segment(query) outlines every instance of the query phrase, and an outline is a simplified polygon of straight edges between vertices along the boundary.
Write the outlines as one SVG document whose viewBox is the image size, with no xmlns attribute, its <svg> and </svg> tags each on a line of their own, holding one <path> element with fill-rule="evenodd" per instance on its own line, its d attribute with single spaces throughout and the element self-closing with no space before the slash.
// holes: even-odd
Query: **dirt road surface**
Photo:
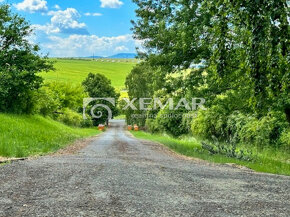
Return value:
<svg viewBox="0 0 290 217">
<path fill-rule="evenodd" d="M 269 216 L 290 217 L 290 177 L 258 173 L 225 165 L 209 164 L 202 161 L 190 160 L 177 155 L 158 144 L 133 138 L 129 133 L 124 131 L 124 121 L 113 121 L 111 128 L 99 136 L 77 154 L 41 157 L 24 161 L 15 162 L 0 166 L 0 216 L 123 216 L 203 216 L 207 217 L 214 216 Z"/>
</svg>

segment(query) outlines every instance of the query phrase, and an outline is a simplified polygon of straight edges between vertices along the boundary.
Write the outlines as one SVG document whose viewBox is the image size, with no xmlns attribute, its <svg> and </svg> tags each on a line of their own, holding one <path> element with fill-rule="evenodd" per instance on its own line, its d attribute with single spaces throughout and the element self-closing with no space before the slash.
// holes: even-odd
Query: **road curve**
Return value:
<svg viewBox="0 0 290 217">
<path fill-rule="evenodd" d="M 197 161 L 184 158 L 172 153 L 162 146 L 151 142 L 136 139 L 124 130 L 124 121 L 113 121 L 111 128 L 91 142 L 88 146 L 75 155 L 47 156 L 0 166 L 0 216 L 122 216 L 225 216 L 273 216 L 286 217 L 290 216 L 290 177 L 280 176 L 252 172 L 235 168 L 225 165 L 208 164 L 201 161 Z"/>
</svg>

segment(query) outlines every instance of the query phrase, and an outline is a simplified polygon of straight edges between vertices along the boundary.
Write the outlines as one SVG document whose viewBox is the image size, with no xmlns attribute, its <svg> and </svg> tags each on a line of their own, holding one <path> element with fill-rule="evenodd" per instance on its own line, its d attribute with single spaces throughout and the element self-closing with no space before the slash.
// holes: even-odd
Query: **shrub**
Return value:
<svg viewBox="0 0 290 217">
<path fill-rule="evenodd" d="M 237 142 L 241 142 L 246 144 L 250 144 L 262 147 L 265 146 L 279 146 L 281 142 L 279 140 L 280 136 L 287 126 L 286 116 L 282 113 L 276 112 L 272 112 L 265 116 L 259 119 L 254 116 L 246 115 L 242 114 L 238 112 L 234 112 L 229 118 L 227 122 L 227 127 L 228 137 L 232 138 Z"/>
<path fill-rule="evenodd" d="M 227 113 L 224 108 L 216 105 L 206 110 L 199 110 L 196 117 L 193 118 L 191 127 L 191 131 L 193 134 L 203 138 L 211 139 L 212 137 L 213 136 L 219 138 L 224 138 L 226 134 L 225 129 L 226 129 L 227 117 Z"/>
<path fill-rule="evenodd" d="M 176 110 L 170 110 L 168 105 L 164 109 L 160 110 L 156 117 L 154 128 L 158 128 L 159 131 L 164 131 L 174 136 L 179 136 L 183 134 L 188 133 L 186 128 L 183 124 L 182 120 L 183 114 L 187 113 L 186 112 L 183 108 Z"/>
<path fill-rule="evenodd" d="M 195 111 L 191 111 L 187 113 L 185 113 L 183 114 L 182 119 L 182 124 L 181 124 L 183 129 L 184 129 L 186 133 L 190 133 L 191 131 L 191 127 L 193 119 L 194 118 L 197 116 L 197 112 Z"/>
<path fill-rule="evenodd" d="M 83 103 L 83 99 L 86 95 L 84 92 L 84 88 L 80 85 L 72 85 L 68 83 L 62 82 L 50 82 L 45 85 L 49 90 L 53 92 L 54 96 L 53 96 L 56 101 L 57 99 L 60 103 L 59 108 L 59 110 L 65 109 L 63 108 L 68 108 L 72 110 L 77 111 L 82 107 Z"/>
<path fill-rule="evenodd" d="M 40 114 L 44 116 L 52 116 L 59 108 L 61 104 L 59 99 L 55 96 L 55 92 L 48 87 L 46 86 L 41 87 L 39 90 L 34 92 L 33 96 L 34 106 L 34 113 Z"/>
<path fill-rule="evenodd" d="M 149 119 L 146 119 L 146 123 L 145 125 L 148 131 L 150 131 L 152 133 L 156 133 L 161 132 L 160 126 L 159 128 L 157 121 L 156 123 L 156 119 L 151 118 L 147 118 Z"/>
<path fill-rule="evenodd" d="M 289 151 L 290 151 L 290 128 L 286 128 L 288 129 L 285 129 L 282 133 L 280 137 L 280 142 L 282 147 Z"/>
<path fill-rule="evenodd" d="M 72 126 L 76 126 L 77 127 L 81 126 L 82 120 L 83 122 L 83 116 L 78 113 L 67 108 L 63 110 L 62 113 L 58 115 L 57 120 L 64 123 L 65 124 Z"/>
</svg>

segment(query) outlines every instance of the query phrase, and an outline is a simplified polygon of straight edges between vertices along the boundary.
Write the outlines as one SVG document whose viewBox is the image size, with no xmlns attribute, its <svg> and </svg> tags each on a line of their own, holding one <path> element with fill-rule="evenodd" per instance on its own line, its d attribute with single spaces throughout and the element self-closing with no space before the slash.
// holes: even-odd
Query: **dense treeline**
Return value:
<svg viewBox="0 0 290 217">
<path fill-rule="evenodd" d="M 166 108 L 159 111 L 150 111 L 149 113 L 155 113 L 155 118 L 147 118 L 147 120 L 135 120 L 130 116 L 133 111 L 127 113 L 127 121 L 144 123 L 150 131 L 166 131 L 176 136 L 189 133 L 208 139 L 215 137 L 223 141 L 232 140 L 238 143 L 247 143 L 262 146 L 285 146 L 290 147 L 290 134 L 289 130 L 290 114 L 290 103 L 289 86 L 290 82 L 289 59 L 289 12 L 286 0 L 259 0 L 255 1 L 245 0 L 230 1 L 194 0 L 133 0 L 138 5 L 136 21 L 132 21 L 135 38 L 143 41 L 146 50 L 141 52 L 139 56 L 144 59 L 143 63 L 135 68 L 127 78 L 127 83 L 130 98 L 143 96 L 150 97 L 161 97 L 166 101 L 170 96 L 177 100 L 182 97 L 202 97 L 206 99 L 206 111 L 195 111 L 191 119 L 185 118 L 169 119 L 163 120 L 161 113 L 186 113 L 187 111 L 170 111 Z M 141 77 L 143 81 L 137 84 Z"/>
</svg>

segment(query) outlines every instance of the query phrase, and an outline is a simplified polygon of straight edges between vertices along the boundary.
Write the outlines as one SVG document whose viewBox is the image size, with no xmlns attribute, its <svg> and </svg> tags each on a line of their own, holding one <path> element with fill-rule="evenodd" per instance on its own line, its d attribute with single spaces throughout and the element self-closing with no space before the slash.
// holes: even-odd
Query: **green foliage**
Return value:
<svg viewBox="0 0 290 217">
<path fill-rule="evenodd" d="M 75 126 L 77 127 L 81 126 L 83 119 L 82 115 L 78 113 L 67 108 L 65 108 L 62 112 L 62 113 L 57 116 L 57 120 L 67 125 L 71 126 Z"/>
<path fill-rule="evenodd" d="M 163 109 L 159 111 L 155 120 L 156 126 L 153 127 L 157 128 L 160 131 L 162 132 L 163 131 L 170 134 L 174 136 L 180 136 L 180 135 L 188 133 L 187 129 L 185 128 L 184 127 L 182 122 L 183 118 L 183 113 L 184 115 L 185 111 L 181 109 L 175 110 L 170 110 L 168 106 Z"/>
<path fill-rule="evenodd" d="M 53 70 L 52 63 L 47 60 L 47 57 L 41 57 L 38 53 L 40 49 L 37 45 L 29 44 L 28 37 L 32 34 L 32 29 L 25 19 L 17 15 L 11 13 L 8 5 L 0 5 L 0 111 L 4 112 L 27 113 L 32 113 L 33 104 L 31 100 L 33 94 L 33 90 L 37 90 L 41 86 L 42 78 L 37 75 L 38 72 Z"/>
<path fill-rule="evenodd" d="M 237 120 L 236 124 L 241 126 L 239 130 L 236 130 L 235 134 L 238 136 L 238 140 L 242 143 L 250 144 L 255 145 L 259 147 L 268 146 L 278 147 L 282 144 L 279 144 L 279 139 L 282 133 L 286 128 L 288 124 L 287 124 L 285 116 L 283 113 L 269 113 L 268 115 L 258 119 L 254 117 L 248 116 L 244 117 L 243 120 L 245 123 L 241 125 Z"/>
<path fill-rule="evenodd" d="M 247 145 L 266 149 L 268 147 L 285 147 L 289 142 L 288 131 L 290 120 L 290 97 L 289 48 L 288 44 L 289 36 L 289 13 L 288 6 L 285 0 L 235 1 L 215 1 L 211 0 L 183 1 L 164 0 L 156 1 L 134 0 L 138 7 L 136 11 L 137 20 L 133 22 L 134 38 L 144 41 L 145 50 L 138 55 L 144 59 L 145 63 L 155 70 L 160 76 L 150 80 L 143 80 L 149 84 L 142 83 L 139 88 L 155 82 L 162 76 L 163 80 L 154 91 L 154 96 L 157 90 L 162 90 L 164 98 L 172 97 L 177 98 L 202 97 L 206 99 L 206 111 L 200 110 L 192 120 L 181 119 L 169 120 L 161 120 L 160 115 L 172 111 L 158 111 L 156 119 L 147 120 L 146 124 L 151 132 L 163 131 L 177 136 L 191 128 L 192 134 L 204 139 L 216 138 L 221 142 Z"/>
<path fill-rule="evenodd" d="M 282 147 L 286 149 L 288 151 L 290 151 L 290 128 L 286 128 L 288 129 L 285 129 L 285 131 L 283 131 L 281 135 L 280 140 Z"/>
<path fill-rule="evenodd" d="M 139 55 L 155 67 L 160 67 L 167 73 L 178 71 L 191 68 L 193 64 L 201 64 L 201 68 L 206 69 L 207 76 L 202 76 L 202 69 L 191 76 L 194 89 L 199 91 L 205 97 L 211 98 L 231 90 L 239 94 L 245 92 L 239 103 L 239 110 L 249 108 L 259 116 L 266 115 L 270 109 L 285 112 L 289 121 L 290 119 L 289 88 L 290 75 L 289 70 L 289 49 L 287 45 L 289 37 L 289 10 L 285 0 L 272 0 L 250 1 L 238 0 L 234 2 L 206 0 L 190 1 L 182 1 L 164 0 L 156 1 L 134 0 L 138 7 L 136 11 L 137 20 L 133 21 L 135 38 L 145 41 L 144 46 L 148 49 Z"/>
<path fill-rule="evenodd" d="M 61 82 L 50 82 L 45 85 L 45 87 L 54 93 L 54 98 L 58 100 L 59 102 L 59 106 L 58 110 L 61 111 L 65 108 L 68 108 L 75 111 L 79 111 L 82 107 L 83 103 L 83 98 L 87 96 L 84 92 L 84 88 L 80 85 L 72 84 Z"/>
<path fill-rule="evenodd" d="M 83 99 L 86 95 L 82 86 L 78 85 L 73 85 L 68 83 L 56 82 L 49 82 L 42 87 L 38 90 L 34 92 L 33 101 L 35 102 L 34 109 L 34 113 L 44 115 L 42 116 L 47 116 L 71 126 L 86 127 L 92 126 L 92 120 L 83 120 L 82 113 Z"/>
<path fill-rule="evenodd" d="M 126 83 L 125 81 L 126 86 L 128 89 L 128 95 L 130 100 L 134 99 L 135 98 L 137 99 L 134 104 L 137 109 L 137 110 L 130 109 L 130 108 L 124 111 L 126 118 L 128 124 L 136 124 L 140 126 L 145 126 L 146 116 L 147 112 L 139 109 L 139 99 L 142 98 L 152 98 L 154 91 L 160 80 L 156 79 L 155 78 L 159 75 L 146 63 L 142 63 L 135 66 L 130 73 L 126 78 Z"/>
<path fill-rule="evenodd" d="M 120 94 L 116 92 L 114 88 L 111 84 L 111 81 L 103 75 L 101 74 L 95 74 L 89 73 L 87 78 L 82 83 L 86 92 L 87 92 L 90 97 L 95 98 L 114 98 L 117 103 Z M 102 106 L 95 109 L 94 108 L 94 112 L 96 116 L 101 112 L 102 116 L 98 118 L 93 118 L 94 125 L 102 124 L 108 121 L 108 111 Z M 100 100 L 97 102 L 93 101 L 93 103 L 101 104 L 109 107 L 112 112 L 113 117 L 117 115 L 118 111 L 117 107 L 113 105 L 109 102 L 105 100 Z M 90 111 L 93 105 L 92 104 L 88 106 L 87 111 Z"/>
<path fill-rule="evenodd" d="M 55 92 L 47 86 L 44 86 L 38 90 L 34 92 L 33 96 L 33 100 L 35 103 L 34 107 L 34 111 L 36 114 L 40 114 L 44 116 L 51 116 L 57 111 L 60 106 L 60 101 L 56 96 Z"/>
<path fill-rule="evenodd" d="M 225 136 L 226 136 L 225 128 L 226 128 L 227 119 L 228 114 L 223 107 L 219 106 L 212 106 L 212 107 L 206 110 L 200 110 L 195 118 L 193 118 L 191 130 L 192 130 L 192 134 L 201 137 L 209 139 L 213 137 L 221 138 Z"/>
<path fill-rule="evenodd" d="M 212 139 L 214 136 L 220 140 L 235 143 L 233 144 L 239 143 L 251 145 L 258 147 L 267 147 L 265 146 L 279 147 L 281 146 L 280 137 L 282 133 L 287 129 L 288 124 L 285 117 L 285 114 L 277 112 L 273 112 L 261 118 L 260 119 L 254 116 L 249 115 L 245 115 L 239 112 L 235 112 L 229 115 L 219 106 L 214 106 L 209 109 L 205 111 L 199 111 L 197 117 L 193 119 L 192 124 L 192 134 L 207 139 Z"/>
</svg>

